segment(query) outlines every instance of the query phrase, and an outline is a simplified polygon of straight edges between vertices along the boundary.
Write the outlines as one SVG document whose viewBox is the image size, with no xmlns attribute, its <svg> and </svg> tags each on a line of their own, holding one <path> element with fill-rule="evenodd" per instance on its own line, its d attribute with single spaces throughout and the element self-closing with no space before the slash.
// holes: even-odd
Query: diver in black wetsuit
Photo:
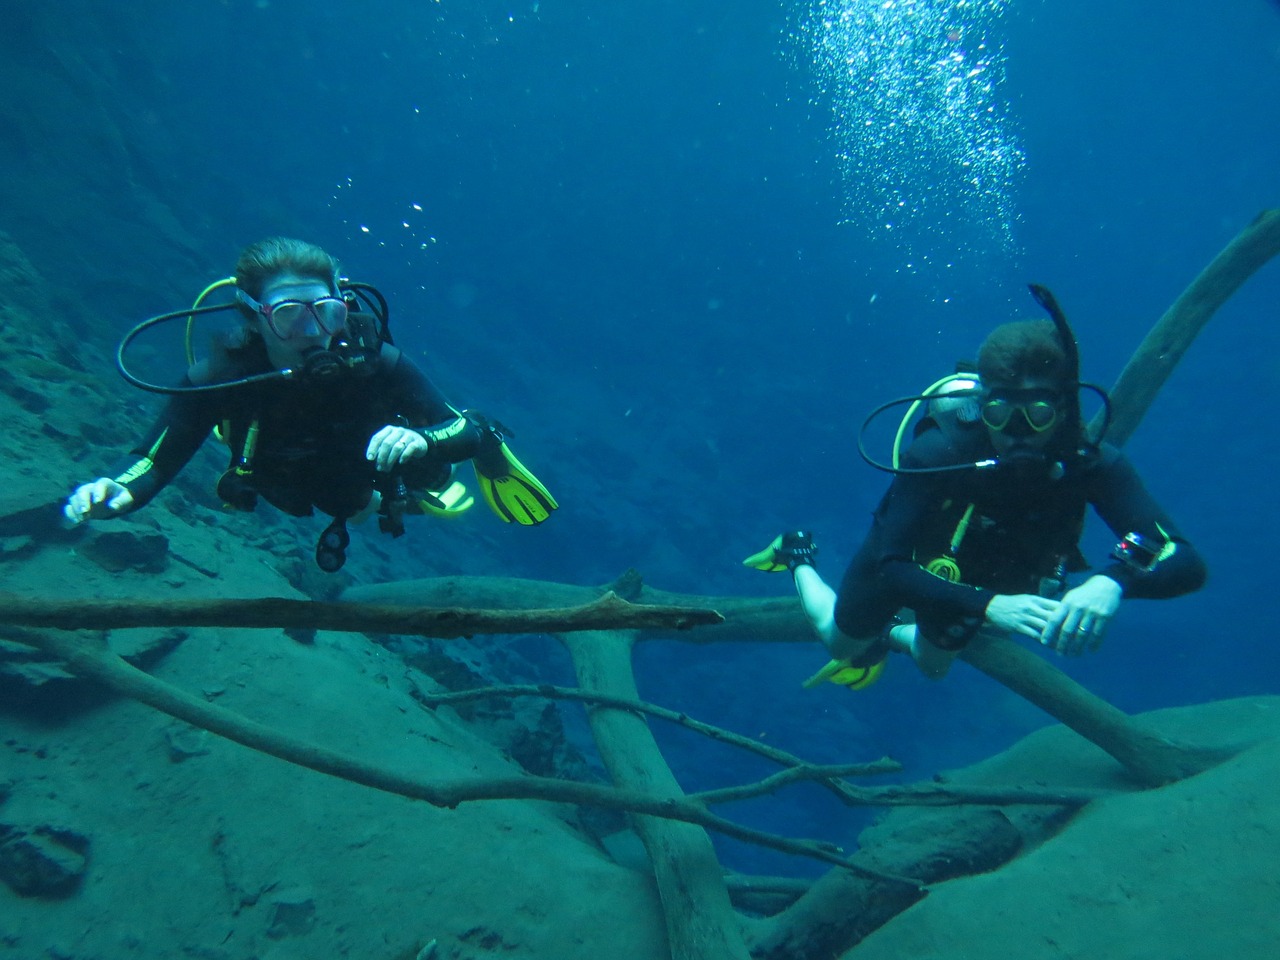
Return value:
<svg viewBox="0 0 1280 960">
<path fill-rule="evenodd" d="M 114 475 L 80 485 L 69 497 L 64 512 L 72 522 L 113 517 L 142 507 L 180 472 L 216 426 L 233 454 L 217 490 L 228 507 L 252 511 L 260 498 L 293 516 L 309 516 L 315 509 L 334 518 L 317 545 L 317 563 L 329 573 L 341 567 L 349 540 L 344 524 L 378 512 L 381 529 L 399 536 L 404 513 L 453 514 L 467 509 L 473 501 L 452 477 L 452 465 L 473 458 L 484 497 L 503 519 L 528 524 L 542 522 L 557 505 L 548 492 L 511 455 L 497 426 L 479 415 L 456 411 L 413 363 L 390 343 L 387 333 L 351 309 L 359 305 L 339 277 L 336 261 L 322 249 L 301 241 L 276 237 L 250 246 L 240 256 L 234 280 L 237 308 L 246 323 L 237 334 L 216 346 L 212 357 L 190 367 L 178 388 L 154 388 L 173 396 L 157 422 Z"/>
<path fill-rule="evenodd" d="M 808 682 L 830 680 L 857 689 L 875 681 L 891 648 L 910 654 L 927 677 L 943 677 L 960 649 L 981 629 L 1032 638 L 1069 656 L 1097 648 L 1122 598 L 1169 598 L 1199 589 L 1207 576 L 1203 560 L 1146 490 L 1134 468 L 1114 446 L 1090 442 L 1080 420 L 1078 363 L 1073 336 L 1048 292 L 1034 287 L 1055 319 L 1003 324 L 985 340 L 978 357 L 978 376 L 948 383 L 949 392 L 918 398 L 930 404 L 930 414 L 917 425 L 915 442 L 890 469 L 896 477 L 875 512 L 871 530 L 835 593 L 815 572 L 813 539 L 804 531 L 784 534 L 745 563 L 768 571 L 791 569 L 806 612 L 834 659 Z M 1089 505 L 1120 539 L 1109 563 L 1073 587 L 1068 576 L 1089 569 L 1077 546 Z M 894 617 L 903 607 L 914 612 L 915 623 L 899 623 Z"/>
</svg>

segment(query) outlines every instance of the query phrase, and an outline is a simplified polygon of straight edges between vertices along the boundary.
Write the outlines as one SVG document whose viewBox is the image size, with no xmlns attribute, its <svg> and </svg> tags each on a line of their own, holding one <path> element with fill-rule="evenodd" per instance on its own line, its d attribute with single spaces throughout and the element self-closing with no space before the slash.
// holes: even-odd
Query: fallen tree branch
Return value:
<svg viewBox="0 0 1280 960">
<path fill-rule="evenodd" d="M 443 706 L 483 699 L 533 696 L 551 699 L 581 702 L 589 705 L 604 706 L 652 716 L 668 721 L 717 741 L 749 751 L 786 767 L 811 767 L 809 763 L 794 755 L 756 740 L 695 719 L 686 714 L 635 699 L 590 692 L 577 688 L 569 688 L 550 685 L 503 685 L 439 694 L 416 695 L 417 700 L 427 706 Z M 849 773 L 833 774 L 829 779 L 815 778 L 847 803 L 854 804 L 863 802 L 851 798 L 849 785 L 839 781 L 838 777 L 855 775 L 868 776 L 900 772 L 901 764 L 887 758 L 861 765 L 861 770 L 850 769 Z"/>
<path fill-rule="evenodd" d="M 1116 794 L 1107 790 L 1058 790 L 1021 787 L 998 787 L 928 784 L 860 788 L 848 785 L 848 802 L 853 805 L 874 806 L 925 806 L 934 807 L 968 805 L 991 806 L 1046 805 L 1076 808 Z M 789 768 L 756 783 L 700 792 L 688 798 L 709 805 L 745 799 L 773 792 L 780 787 L 797 781 L 864 774 L 867 764 L 853 765 L 807 765 Z"/>
<path fill-rule="evenodd" d="M 1091 742 L 1101 745 L 1138 780 L 1148 786 L 1160 786 L 1203 771 L 1233 756 L 1239 749 L 1204 748 L 1173 741 L 1155 734 L 1144 725 L 1077 683 L 1042 657 L 1009 639 L 980 632 L 960 654 L 962 659 L 1046 711 Z"/>
<path fill-rule="evenodd" d="M 444 706 L 484 699 L 531 696 L 572 701 L 630 711 L 666 720 L 715 740 L 753 752 L 789 768 L 756 783 L 700 792 L 687 796 L 708 806 L 763 795 L 795 781 L 815 781 L 834 788 L 848 806 L 1048 805 L 1078 807 L 1114 793 L 1110 791 L 1084 790 L 1042 790 L 1023 787 L 952 786 L 936 784 L 898 785 L 876 788 L 860 788 L 840 781 L 849 776 L 877 776 L 901 771 L 901 764 L 887 758 L 858 764 L 816 765 L 754 739 L 691 718 L 686 714 L 635 699 L 543 684 L 492 686 L 448 693 L 418 695 L 415 699 L 427 706 Z"/>
<path fill-rule="evenodd" d="M 1009 639 L 997 638 L 987 642 L 969 644 L 960 657 L 1110 754 L 1143 783 L 1157 785 L 1206 768 L 1224 758 L 1221 753 L 1153 738 L 1144 725 L 1086 690 L 1042 655 Z M 660 628 L 638 632 L 636 640 L 671 639 L 691 642 L 756 640 L 816 644 L 812 630 L 797 598 L 744 598 L 704 597 L 661 591 L 645 585 L 633 587 L 631 596 L 658 606 L 696 609 L 712 607 L 724 614 L 724 622 L 692 631 L 675 632 Z M 566 585 L 504 578 L 480 578 L 471 595 L 466 578 L 449 577 L 361 587 L 349 592 L 365 600 L 388 602 L 411 596 L 438 603 L 443 596 L 454 602 L 488 602 L 503 594 L 513 606 L 533 606 L 545 595 L 564 599 Z M 591 588 L 569 588 L 585 592 Z"/>
<path fill-rule="evenodd" d="M 658 817 L 639 815 L 630 817 L 631 826 L 644 847 L 661 905 L 671 960 L 750 960 L 750 954 L 722 874 L 723 869 L 706 830 Z M 644 717 L 629 709 L 602 707 L 589 711 L 588 720 L 599 756 L 615 785 L 669 798 L 672 803 L 689 803 L 677 778 L 671 770 Z M 631 658 L 636 637 L 634 632 L 610 631 L 597 633 L 575 633 L 558 637 L 572 659 L 577 682 L 585 691 L 626 700 L 639 700 Z"/>
<path fill-rule="evenodd" d="M 1130 438 L 1176 365 L 1202 329 L 1227 299 L 1262 266 L 1280 253 L 1280 209 L 1264 210 L 1223 249 L 1183 292 L 1144 338 L 1110 391 L 1115 416 L 1107 434 L 1108 441 L 1120 447 Z M 1095 437 L 1101 426 L 1101 415 L 1089 426 Z"/>
<path fill-rule="evenodd" d="M 687 799 L 708 806 L 765 795 L 793 782 L 813 781 L 834 787 L 847 806 L 927 806 L 934 807 L 968 805 L 994 806 L 1043 805 L 1077 808 L 1115 794 L 1106 790 L 1061 790 L 1014 787 L 947 785 L 933 783 L 861 788 L 842 782 L 840 778 L 900 772 L 901 764 L 887 759 L 858 764 L 815 765 L 758 741 L 694 719 L 687 715 L 636 699 L 543 684 L 494 686 L 440 694 L 421 695 L 416 698 L 426 706 L 441 706 L 492 698 L 531 696 L 580 702 L 659 717 L 716 740 L 754 752 L 789 768 L 759 782 L 690 794 Z"/>
<path fill-rule="evenodd" d="M 698 625 L 720 623 L 724 618 L 714 610 L 630 603 L 610 591 L 569 608 L 489 609 L 360 604 L 272 598 L 165 601 L 71 599 L 67 600 L 33 599 L 0 593 L 0 623 L 73 630 L 179 626 L 296 629 L 313 629 L 380 633 L 448 639 L 484 634 L 556 633 L 608 629 L 644 630 L 653 629 L 682 631 Z"/>
<path fill-rule="evenodd" d="M 427 605 L 490 608 L 497 610 L 525 610 L 552 605 L 586 605 L 604 593 L 613 592 L 629 603 L 647 607 L 666 607 L 690 611 L 714 610 L 721 618 L 693 630 L 676 629 L 656 624 L 642 628 L 636 640 L 677 640 L 684 643 L 707 644 L 734 641 L 781 643 L 805 642 L 817 643 L 811 628 L 801 613 L 798 600 L 794 595 L 782 597 L 709 596 L 659 590 L 643 583 L 639 574 L 630 569 L 613 584 L 603 588 L 511 577 L 448 576 L 355 586 L 342 593 L 342 601 L 363 604 L 414 606 Z"/>
<path fill-rule="evenodd" d="M 817 859 L 885 882 L 918 886 L 914 880 L 849 862 L 832 843 L 788 838 L 744 827 L 709 812 L 704 804 L 688 800 L 659 797 L 640 791 L 530 775 L 441 781 L 424 780 L 400 774 L 289 735 L 197 698 L 132 666 L 110 651 L 103 638 L 67 633 L 51 633 L 37 637 L 40 648 L 63 661 L 75 675 L 95 679 L 119 693 L 200 728 L 256 750 L 309 769 L 373 788 L 450 809 L 464 803 L 488 800 L 539 800 L 600 807 L 690 823 L 747 842 L 795 855 Z"/>
<path fill-rule="evenodd" d="M 811 887 L 813 881 L 799 878 L 765 877 L 727 874 L 724 879 L 733 905 L 739 910 L 749 914 L 768 916 L 782 911 L 793 903 Z"/>
</svg>

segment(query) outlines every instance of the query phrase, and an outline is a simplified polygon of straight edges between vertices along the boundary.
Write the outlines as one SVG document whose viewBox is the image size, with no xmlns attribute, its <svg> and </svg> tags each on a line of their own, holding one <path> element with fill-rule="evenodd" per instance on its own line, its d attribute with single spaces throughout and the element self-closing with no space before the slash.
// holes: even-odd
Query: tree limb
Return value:
<svg viewBox="0 0 1280 960">
<path fill-rule="evenodd" d="M 1116 791 L 1096 790 L 1044 790 L 1021 787 L 1001 787 L 942 785 L 931 783 L 870 788 L 848 787 L 848 802 L 852 805 L 875 806 L 928 806 L 933 807 L 967 805 L 1000 806 L 1023 805 L 1042 805 L 1076 807 L 1113 795 Z M 773 792 L 780 787 L 797 781 L 865 774 L 874 764 L 808 765 L 789 768 L 756 783 L 700 792 L 688 798 L 708 805 L 745 799 Z"/>
<path fill-rule="evenodd" d="M 714 610 L 630 603 L 609 592 L 573 607 L 512 610 L 359 604 L 273 598 L 166 601 L 73 599 L 67 600 L 35 599 L 0 593 L 0 622 L 70 630 L 184 626 L 331 630 L 380 633 L 448 639 L 484 634 L 557 633 L 606 629 L 656 629 L 682 631 L 698 625 L 722 622 L 723 617 Z"/>
<path fill-rule="evenodd" d="M 646 849 L 661 903 L 672 960 L 749 960 L 749 953 L 726 887 L 715 851 L 705 830 L 641 814 L 631 818 L 633 828 Z M 689 803 L 655 741 L 645 719 L 629 709 L 600 708 L 589 712 L 589 724 L 601 759 L 616 786 L 665 796 L 672 805 Z M 614 631 L 588 634 L 578 633 L 559 636 L 572 658 L 579 685 L 588 692 L 633 701 L 638 699 L 631 662 L 635 634 Z M 824 851 L 839 857 L 833 845 Z"/>
<path fill-rule="evenodd" d="M 1234 755 L 1239 749 L 1209 749 L 1175 742 L 1154 734 L 1142 722 L 1131 717 L 1077 683 L 1043 657 L 1009 639 L 980 632 L 960 654 L 961 658 L 1042 709 L 1091 742 L 1102 746 L 1138 780 L 1148 786 L 1163 785 L 1203 771 Z"/>
<path fill-rule="evenodd" d="M 1222 304 L 1256 271 L 1280 252 L 1280 208 L 1264 211 L 1229 243 L 1184 291 L 1144 338 L 1110 391 L 1114 417 L 1106 438 L 1117 446 L 1123 445 L 1137 428 L 1157 394 L 1195 338 Z M 1101 428 L 1101 415 L 1089 426 L 1095 437 Z"/>
<path fill-rule="evenodd" d="M 810 767 L 807 762 L 794 755 L 756 740 L 695 719 L 686 714 L 635 699 L 588 692 L 578 688 L 569 688 L 550 685 L 503 685 L 439 694 L 424 694 L 416 697 L 420 703 L 429 706 L 448 705 L 493 697 L 505 698 L 531 696 L 562 700 L 569 700 L 643 713 L 671 722 L 717 741 L 744 749 L 787 767 Z M 852 799 L 849 785 L 842 782 L 838 777 L 854 775 L 878 775 L 901 772 L 901 765 L 895 761 L 885 758 L 863 765 L 860 771 L 850 768 L 848 773 L 833 774 L 828 778 L 814 778 L 847 803 L 862 803 Z"/>
<path fill-rule="evenodd" d="M 34 637 L 41 649 L 62 660 L 75 675 L 94 679 L 121 694 L 195 726 L 279 759 L 345 780 L 445 808 L 482 800 L 537 800 L 602 807 L 688 823 L 748 842 L 819 860 L 893 883 L 915 883 L 910 879 L 851 863 L 832 844 L 784 837 L 750 829 L 709 812 L 704 804 L 687 799 L 658 796 L 641 791 L 530 775 L 434 781 L 407 776 L 297 738 L 197 698 L 134 667 L 109 650 L 103 637 L 66 633 L 51 633 Z"/>
</svg>

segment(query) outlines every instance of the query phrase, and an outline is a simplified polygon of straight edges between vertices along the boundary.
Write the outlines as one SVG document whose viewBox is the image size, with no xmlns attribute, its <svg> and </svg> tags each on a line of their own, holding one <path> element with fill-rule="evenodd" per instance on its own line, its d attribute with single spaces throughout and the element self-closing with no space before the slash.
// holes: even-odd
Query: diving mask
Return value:
<svg viewBox="0 0 1280 960">
<path fill-rule="evenodd" d="M 339 297 L 327 296 L 311 301 L 287 299 L 270 304 L 261 304 L 242 290 L 237 290 L 237 299 L 263 318 L 276 336 L 282 340 L 323 335 L 329 337 L 337 335 L 345 326 L 349 309 L 345 301 Z"/>
<path fill-rule="evenodd" d="M 1059 413 L 1057 404 L 1045 399 L 1015 400 L 1007 397 L 991 396 L 981 406 L 982 421 L 991 429 L 1002 432 L 1009 429 L 1017 412 L 1021 412 L 1029 428 L 1036 433 L 1042 433 L 1053 428 L 1058 421 Z"/>
</svg>

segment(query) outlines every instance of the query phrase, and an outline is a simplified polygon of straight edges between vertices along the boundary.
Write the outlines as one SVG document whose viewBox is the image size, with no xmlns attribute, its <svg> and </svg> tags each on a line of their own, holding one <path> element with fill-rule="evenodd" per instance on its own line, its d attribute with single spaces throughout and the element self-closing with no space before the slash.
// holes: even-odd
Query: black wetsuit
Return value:
<svg viewBox="0 0 1280 960">
<path fill-rule="evenodd" d="M 395 347 L 383 344 L 370 372 L 362 376 L 343 370 L 326 379 L 278 380 L 173 396 L 152 429 L 134 449 L 116 478 L 133 494 L 132 510 L 147 504 L 186 464 L 216 426 L 221 426 L 234 463 L 245 454 L 251 426 L 257 423 L 257 436 L 249 461 L 235 477 L 235 491 L 241 508 L 251 508 L 257 494 L 289 515 L 307 516 L 315 509 L 337 518 L 349 517 L 367 505 L 373 490 L 386 488 L 388 481 L 365 456 L 370 437 L 385 426 L 400 424 L 418 429 L 427 437 L 431 452 L 407 465 L 398 473 L 409 489 L 439 489 L 448 483 L 450 465 L 470 458 L 480 446 L 481 428 L 463 419 L 418 368 Z M 218 350 L 212 361 L 193 367 L 181 385 L 229 381 L 273 370 L 261 339 L 254 337 L 239 349 Z M 454 430 L 421 429 L 451 424 Z"/>
<path fill-rule="evenodd" d="M 897 476 L 875 512 L 871 530 L 847 570 L 838 593 L 834 620 L 844 634 L 860 638 L 879 636 L 900 608 L 912 609 L 923 637 L 950 650 L 965 645 L 983 623 L 987 605 L 996 595 L 1049 594 L 1048 583 L 1060 582 L 1060 573 L 1087 569 L 1077 547 L 1087 506 L 1091 505 L 1117 538 L 1134 531 L 1161 544 L 1167 537 L 1177 544 L 1175 552 L 1146 573 L 1115 561 L 1096 571 L 1117 581 L 1127 598 L 1167 598 L 1194 591 L 1204 584 L 1205 563 L 1145 488 L 1136 471 L 1117 449 L 1104 444 L 1095 457 L 1068 460 L 1064 475 L 1055 480 L 1046 463 Z M 936 427 L 924 431 L 903 457 L 903 467 L 929 467 L 982 461 L 995 456 L 984 426 L 945 431 Z M 946 555 L 968 505 L 975 507 L 954 559 L 960 570 L 960 582 L 950 582 L 924 569 L 931 560 Z M 886 650 L 884 640 L 857 659 L 865 663 L 879 658 Z"/>
</svg>

